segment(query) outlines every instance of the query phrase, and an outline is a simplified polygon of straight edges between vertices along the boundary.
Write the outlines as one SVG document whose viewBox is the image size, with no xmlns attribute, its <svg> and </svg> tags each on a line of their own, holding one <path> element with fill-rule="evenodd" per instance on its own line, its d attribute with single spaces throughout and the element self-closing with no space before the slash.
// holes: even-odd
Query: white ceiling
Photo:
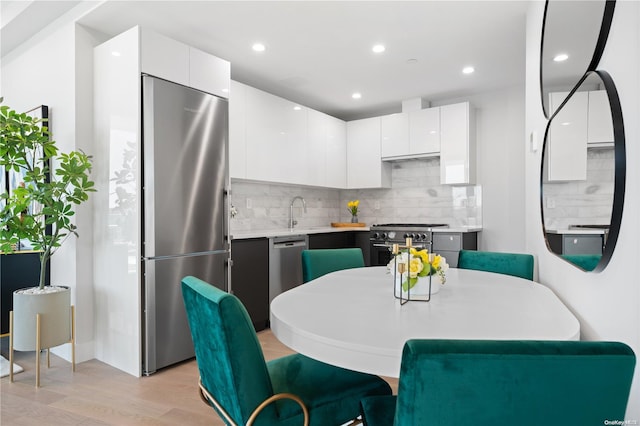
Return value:
<svg viewBox="0 0 640 426">
<path fill-rule="evenodd" d="M 112 36 L 139 24 L 230 61 L 232 78 L 346 120 L 400 111 L 402 100 L 419 97 L 436 102 L 517 85 L 523 85 L 525 76 L 525 19 L 528 2 L 524 1 L 185 1 L 112 1 L 105 1 L 80 20 L 81 24 Z M 56 9 L 46 3 L 67 5 L 67 10 L 79 2 L 32 2 L 9 23 L 2 22 L 3 54 L 16 46 L 16 28 L 7 32 L 18 21 L 23 34 L 31 16 L 49 15 L 49 22 L 65 8 Z M 252 52 L 251 45 L 258 40 L 268 46 L 264 53 Z M 377 55 L 371 52 L 372 44 L 383 43 L 387 51 Z M 461 71 L 467 65 L 475 66 L 475 74 L 463 75 Z M 362 92 L 362 100 L 352 100 L 351 93 Z M 3 13 L 7 4 L 24 2 L 3 1 Z M 8 35 L 14 46 L 4 43 Z"/>
</svg>

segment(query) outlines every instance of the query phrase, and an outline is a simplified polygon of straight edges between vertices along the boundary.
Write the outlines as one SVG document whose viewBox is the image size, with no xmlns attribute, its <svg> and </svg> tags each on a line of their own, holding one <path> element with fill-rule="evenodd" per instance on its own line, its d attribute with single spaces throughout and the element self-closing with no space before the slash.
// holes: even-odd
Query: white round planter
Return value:
<svg viewBox="0 0 640 426">
<path fill-rule="evenodd" d="M 20 351 L 36 351 L 37 321 L 37 314 L 40 314 L 40 348 L 45 349 L 55 347 L 70 342 L 72 337 L 71 318 L 71 292 L 69 287 L 46 287 L 42 292 L 36 288 L 16 290 L 13 294 L 13 349 Z"/>
</svg>

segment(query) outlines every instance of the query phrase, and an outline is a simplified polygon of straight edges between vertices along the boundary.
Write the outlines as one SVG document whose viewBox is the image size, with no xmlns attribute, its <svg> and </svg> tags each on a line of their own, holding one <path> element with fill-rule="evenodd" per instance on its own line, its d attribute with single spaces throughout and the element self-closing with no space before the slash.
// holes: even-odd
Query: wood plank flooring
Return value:
<svg viewBox="0 0 640 426">
<path fill-rule="evenodd" d="M 14 352 L 15 361 L 26 370 L 14 376 L 14 383 L 10 383 L 9 377 L 2 377 L 0 387 L 0 426 L 53 425 L 59 426 L 74 425 L 115 425 L 119 426 L 140 425 L 215 425 L 225 425 L 214 412 L 200 400 L 197 390 L 198 373 L 195 359 L 162 370 L 148 377 L 137 378 L 96 360 L 87 361 L 76 365 L 76 373 L 71 373 L 71 364 L 52 354 L 51 359 L 51 368 L 46 369 L 46 355 L 41 357 L 41 388 L 35 389 L 35 352 Z M 268 329 L 257 334 L 267 360 L 293 353 L 290 349 L 280 343 Z M 7 344 L 3 338 L 2 353 L 8 360 Z M 387 379 L 396 393 L 397 389 L 397 379 Z"/>
</svg>

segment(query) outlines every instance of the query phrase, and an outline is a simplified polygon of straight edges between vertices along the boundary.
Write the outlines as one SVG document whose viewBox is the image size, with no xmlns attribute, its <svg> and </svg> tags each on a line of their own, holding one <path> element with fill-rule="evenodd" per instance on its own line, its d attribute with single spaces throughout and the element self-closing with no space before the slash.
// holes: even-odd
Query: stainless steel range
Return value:
<svg viewBox="0 0 640 426">
<path fill-rule="evenodd" d="M 432 241 L 432 228 L 439 227 L 448 227 L 448 224 L 378 224 L 370 226 L 370 254 L 371 266 L 385 266 L 391 259 L 391 246 L 396 243 L 403 244 L 407 238 L 412 238 L 414 246 L 426 248 L 431 251 Z"/>
</svg>

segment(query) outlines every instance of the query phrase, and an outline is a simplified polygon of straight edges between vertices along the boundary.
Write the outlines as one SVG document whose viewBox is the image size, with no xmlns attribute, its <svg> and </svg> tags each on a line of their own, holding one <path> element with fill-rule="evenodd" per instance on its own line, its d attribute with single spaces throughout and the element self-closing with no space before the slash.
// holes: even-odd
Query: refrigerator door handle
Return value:
<svg viewBox="0 0 640 426">
<path fill-rule="evenodd" d="M 184 254 L 170 255 L 160 256 L 146 257 L 142 257 L 142 260 L 146 261 L 153 260 L 164 260 L 178 258 L 190 257 L 194 257 L 208 255 L 222 254 L 229 253 L 229 250 L 211 250 L 213 251 L 200 252 Z"/>
<path fill-rule="evenodd" d="M 224 208 L 223 217 L 223 232 L 224 238 L 229 245 L 230 243 L 230 223 L 231 201 L 231 189 L 228 187 L 226 187 L 223 192 L 223 196 L 224 200 L 223 204 Z"/>
</svg>

